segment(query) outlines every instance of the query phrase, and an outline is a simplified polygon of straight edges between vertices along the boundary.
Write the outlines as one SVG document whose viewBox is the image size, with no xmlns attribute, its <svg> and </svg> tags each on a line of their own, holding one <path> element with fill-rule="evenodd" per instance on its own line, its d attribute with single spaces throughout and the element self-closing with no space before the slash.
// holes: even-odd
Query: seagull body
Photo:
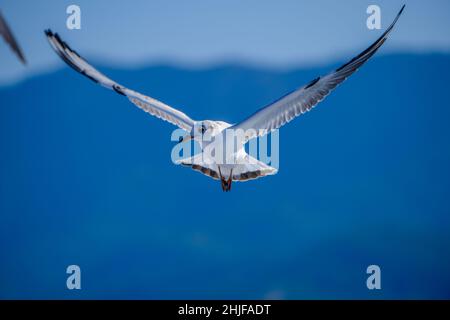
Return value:
<svg viewBox="0 0 450 320">
<path fill-rule="evenodd" d="M 2 15 L 0 10 L 0 34 L 9 45 L 13 51 L 19 59 L 23 64 L 26 64 L 26 60 L 23 53 L 11 31 Z"/>
<path fill-rule="evenodd" d="M 189 167 L 214 179 L 220 180 L 223 191 L 230 191 L 232 181 L 246 181 L 277 173 L 277 169 L 257 160 L 246 153 L 244 146 L 251 139 L 263 136 L 278 129 L 298 116 L 310 110 L 326 97 L 330 92 L 362 66 L 380 48 L 395 25 L 405 6 L 403 6 L 392 23 L 380 37 L 369 47 L 351 60 L 329 74 L 315 79 L 271 104 L 259 110 L 244 120 L 236 124 L 231 124 L 221 121 L 206 120 L 198 121 L 193 120 L 184 113 L 150 97 L 127 88 L 108 78 L 93 67 L 75 51 L 70 48 L 58 35 L 50 30 L 45 31 L 48 40 L 55 51 L 69 66 L 93 81 L 126 97 L 134 104 L 145 111 L 156 117 L 174 124 L 188 133 L 181 141 L 196 140 L 200 145 L 201 153 L 176 162 Z M 240 131 L 245 133 L 242 139 L 235 150 L 227 151 L 224 142 L 225 134 L 227 130 Z M 222 150 L 225 161 L 220 161 L 210 156 L 213 145 L 216 150 Z M 209 136 L 209 140 L 202 139 L 205 135 Z"/>
</svg>

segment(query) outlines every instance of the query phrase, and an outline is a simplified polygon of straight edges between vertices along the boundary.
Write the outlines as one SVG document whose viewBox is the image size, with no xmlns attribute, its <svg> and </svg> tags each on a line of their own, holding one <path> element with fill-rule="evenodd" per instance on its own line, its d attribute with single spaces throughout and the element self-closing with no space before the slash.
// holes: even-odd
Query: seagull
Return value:
<svg viewBox="0 0 450 320">
<path fill-rule="evenodd" d="M 24 65 L 26 64 L 26 60 L 23 53 L 13 35 L 5 20 L 2 15 L 1 10 L 0 13 L 0 33 L 20 60 Z"/>
<path fill-rule="evenodd" d="M 251 139 L 263 136 L 281 127 L 300 115 L 310 110 L 325 98 L 328 94 L 357 70 L 383 45 L 403 11 L 405 6 L 403 5 L 393 22 L 377 40 L 365 50 L 355 57 L 335 70 L 324 76 L 318 77 L 274 102 L 259 110 L 239 123 L 231 124 L 223 121 L 205 120 L 197 121 L 192 119 L 184 113 L 155 99 L 132 90 L 112 80 L 94 68 L 55 33 L 48 29 L 44 31 L 50 44 L 59 57 L 71 67 L 91 80 L 127 98 L 134 104 L 146 112 L 179 127 L 188 133 L 180 142 L 196 141 L 201 145 L 200 153 L 185 159 L 177 160 L 176 164 L 181 164 L 212 178 L 221 181 L 222 191 L 231 191 L 232 181 L 247 181 L 270 175 L 276 174 L 278 170 L 250 156 L 245 150 L 245 144 Z M 236 161 L 218 161 L 210 156 L 213 141 L 219 141 L 224 135 L 225 131 L 231 130 L 246 132 L 237 148 L 225 152 L 225 159 L 232 158 Z M 210 136 L 209 140 L 205 141 L 204 136 Z"/>
</svg>

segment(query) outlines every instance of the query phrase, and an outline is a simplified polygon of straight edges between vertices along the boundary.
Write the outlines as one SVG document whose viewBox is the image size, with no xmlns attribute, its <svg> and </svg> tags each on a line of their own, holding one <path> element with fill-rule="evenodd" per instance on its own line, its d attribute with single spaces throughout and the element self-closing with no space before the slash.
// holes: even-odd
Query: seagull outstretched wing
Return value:
<svg viewBox="0 0 450 320">
<path fill-rule="evenodd" d="M 127 88 L 110 79 L 97 70 L 92 66 L 75 51 L 70 48 L 59 36 L 57 33 L 54 33 L 50 30 L 46 30 L 45 33 L 49 42 L 58 55 L 72 68 L 95 82 L 122 95 L 126 96 L 130 101 L 140 108 L 154 116 L 169 122 L 189 132 L 194 125 L 194 121 L 184 113 L 165 104 L 157 100 Z"/>
<path fill-rule="evenodd" d="M 0 11 L 0 35 L 2 35 L 5 40 L 23 64 L 26 64 L 26 60 L 23 53 L 13 35 L 5 20 Z"/>
<path fill-rule="evenodd" d="M 328 94 L 357 70 L 382 46 L 401 14 L 405 6 L 403 6 L 392 23 L 382 35 L 369 47 L 351 60 L 332 72 L 325 76 L 316 78 L 306 85 L 290 93 L 271 104 L 259 110 L 248 118 L 229 129 L 242 129 L 247 133 L 245 141 L 247 141 L 258 136 L 262 136 L 286 124 L 296 117 L 310 110 L 326 97 Z"/>
</svg>

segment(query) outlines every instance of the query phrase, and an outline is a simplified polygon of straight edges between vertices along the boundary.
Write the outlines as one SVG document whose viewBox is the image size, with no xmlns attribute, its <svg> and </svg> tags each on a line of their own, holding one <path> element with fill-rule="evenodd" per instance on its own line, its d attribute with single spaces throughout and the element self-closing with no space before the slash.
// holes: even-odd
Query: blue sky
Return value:
<svg viewBox="0 0 450 320">
<path fill-rule="evenodd" d="M 43 30 L 49 27 L 58 33 L 80 53 L 94 62 L 127 68 L 157 63 L 167 63 L 191 67 L 205 66 L 226 62 L 236 62 L 273 67 L 287 67 L 326 63 L 350 57 L 371 43 L 381 31 L 366 29 L 366 9 L 369 4 L 378 4 L 382 10 L 382 29 L 388 25 L 404 2 L 407 6 L 405 13 L 382 54 L 401 51 L 426 52 L 450 52 L 450 21 L 448 17 L 450 2 L 443 0 L 426 1 L 412 0 L 348 0 L 344 1 L 318 0 L 290 0 L 278 1 L 236 0 L 218 1 L 196 0 L 189 1 L 137 0 L 124 1 L 110 0 L 42 0 L 38 1 L 12 0 L 2 0 L 0 8 L 14 31 L 29 61 L 27 69 L 20 65 L 4 43 L 0 43 L 0 84 L 12 83 L 31 75 L 62 67 L 62 63 L 50 49 L 43 36 Z M 82 30 L 68 30 L 66 26 L 66 7 L 71 4 L 80 5 L 82 14 Z"/>
</svg>

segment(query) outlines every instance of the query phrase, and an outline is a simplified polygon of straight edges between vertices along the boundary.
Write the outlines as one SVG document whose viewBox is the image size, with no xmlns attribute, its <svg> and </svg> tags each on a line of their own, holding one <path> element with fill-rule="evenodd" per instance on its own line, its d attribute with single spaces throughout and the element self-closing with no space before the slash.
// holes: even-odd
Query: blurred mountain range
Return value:
<svg viewBox="0 0 450 320">
<path fill-rule="evenodd" d="M 450 105 L 448 101 L 450 78 L 450 56 L 400 54 L 376 57 L 336 90 L 316 108 L 280 130 L 280 169 L 278 175 L 235 185 L 231 193 L 223 193 L 218 182 L 186 168 L 173 165 L 170 158 L 172 126 L 146 114 L 121 97 L 92 83 L 68 68 L 36 77 L 10 87 L 0 87 L 0 298 L 327 298 L 450 298 L 450 142 Z M 103 69 L 100 63 L 100 70 L 123 85 L 149 95 L 184 111 L 193 118 L 238 122 L 259 108 L 339 65 L 283 71 L 237 65 L 225 65 L 202 69 L 184 69 L 168 66 L 154 66 L 138 70 Z M 82 291 L 66 290 L 66 266 L 78 264 L 82 271 Z M 382 290 L 369 291 L 366 287 L 366 267 L 372 264 L 380 265 L 382 275 Z"/>
</svg>

